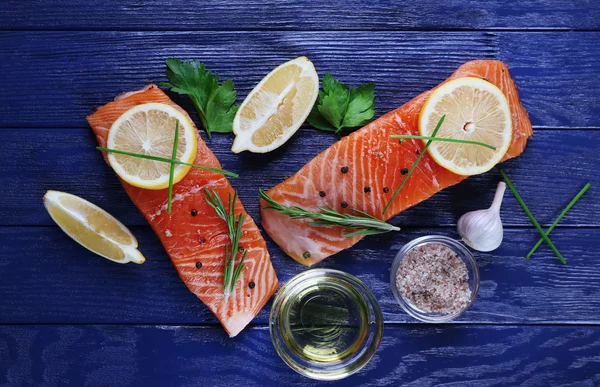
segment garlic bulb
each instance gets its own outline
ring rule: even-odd
[[[498,183],[493,202],[489,209],[485,209],[466,213],[458,220],[457,227],[458,232],[466,244],[472,248],[478,251],[486,252],[494,250],[499,247],[503,239],[503,227],[499,212],[506,187],[505,183],[502,181]]]

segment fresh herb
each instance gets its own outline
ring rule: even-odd
[[[357,214],[340,213],[331,207],[327,208],[319,206],[318,208],[320,212],[309,211],[297,206],[289,207],[283,205],[277,202],[261,189],[259,191],[261,198],[270,204],[264,209],[273,209],[284,215],[288,215],[293,219],[313,219],[310,226],[341,226],[346,228],[343,237],[351,237],[377,234],[392,231],[399,231],[399,228],[357,209],[350,209]],[[356,229],[354,232],[347,229]]]
[[[192,101],[201,121],[202,125],[210,139],[213,132],[232,132],[232,122],[240,105],[234,105],[237,94],[232,80],[225,80],[219,86],[219,75],[215,72],[207,71],[204,64],[196,60],[183,62],[175,58],[169,58],[166,62],[167,67],[166,74],[170,83],[161,83],[161,86],[168,87],[172,91],[184,95],[188,95]]]
[[[588,182],[584,187],[571,201],[558,217],[552,224],[544,234],[549,235],[559,222],[566,214],[577,202],[583,195],[592,185]],[[529,259],[541,245],[545,239],[541,238],[537,243],[531,250],[527,255],[526,258]]]
[[[119,154],[134,157],[156,161],[174,164],[179,165],[184,165],[196,168],[210,171],[222,174],[226,176],[237,178],[239,175],[233,172],[228,171],[217,168],[202,165],[183,162],[178,160],[174,160],[160,157],[124,151],[102,147],[96,147],[97,150]]]
[[[229,193],[228,211],[216,190],[205,189],[205,200],[215,211],[220,218],[227,223],[229,238],[232,246],[226,245],[225,248],[224,278],[223,282],[224,298],[224,303],[227,303],[229,296],[233,293],[234,287],[239,278],[244,267],[244,263],[247,253],[245,249],[238,266],[235,265],[235,258],[239,250],[239,243],[242,233],[242,228],[246,217],[241,212],[236,220],[235,205],[237,198],[237,190],[233,196]]]
[[[404,177],[402,181],[383,210],[382,214],[385,214],[402,188],[416,167],[423,157],[433,140],[429,139],[423,150],[419,155],[416,160],[413,164],[408,172]],[[441,126],[446,116],[447,115],[443,115],[438,122],[430,138],[436,138],[435,137]]]
[[[120,154],[145,159],[170,163],[169,178],[168,191],[167,210],[168,214],[171,214],[172,205],[173,185],[175,165],[186,165],[215,172],[234,177],[238,177],[238,175],[234,173],[210,167],[194,164],[185,163],[176,159],[178,146],[179,132],[179,120],[176,120],[173,149],[171,159],[162,158],[160,157],[134,153],[130,152],[116,150],[102,147],[97,147],[98,150]]]
[[[467,140],[454,139],[450,138],[435,137],[415,135],[391,135],[390,138],[413,139],[432,140],[437,141],[448,142],[468,144],[483,146],[496,151],[496,147],[485,143],[475,141]]]
[[[168,193],[167,210],[168,214],[171,214],[172,201],[173,187],[175,164],[171,162],[170,166],[169,179]],[[179,134],[179,122],[177,119],[176,123],[174,139],[174,143],[173,147],[171,160],[175,160],[177,155],[178,142]]]
[[[541,227],[533,215],[528,208],[523,200],[518,193],[516,189],[506,174],[504,170],[500,170],[500,174],[501,173],[507,185],[508,185],[516,199],[519,203],[529,218],[532,223],[541,235],[543,240],[547,243],[564,265],[567,263],[565,259],[555,246]]]
[[[364,84],[354,88],[350,88],[336,80],[330,73],[326,73],[322,82],[322,91],[319,92],[318,100],[308,117],[309,124],[318,129],[326,131],[331,131],[339,134],[345,129],[350,132],[355,130],[367,124],[373,117],[375,113],[374,106],[374,95],[375,83],[370,83]]]

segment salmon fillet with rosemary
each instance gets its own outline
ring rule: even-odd
[[[315,211],[318,206],[331,207],[341,212],[355,208],[381,219],[386,220],[430,197],[441,190],[461,182],[466,176],[457,175],[441,167],[426,153],[386,213],[382,215],[383,210],[404,177],[401,173],[402,168],[410,168],[424,147],[423,140],[406,139],[402,145],[397,139],[390,138],[390,134],[419,134],[418,120],[421,109],[432,90],[428,90],[405,104],[339,141],[310,161],[295,174],[267,192],[274,200],[286,206],[296,206]],[[357,243],[362,237],[343,238],[343,228],[338,226],[324,227],[312,227],[309,220],[294,220],[274,210],[265,208],[268,204],[263,200],[261,204],[262,225],[271,238],[289,255],[300,263],[310,266]],[[461,65],[447,80],[462,77],[480,77],[497,86],[507,98],[511,112],[513,127],[511,144],[503,160],[520,155],[533,131],[528,115],[521,104],[516,85],[511,78],[507,66],[500,61],[478,60]],[[341,202],[347,203],[347,209],[342,208]],[[320,191],[324,191],[325,197],[320,196]]]
[[[172,214],[167,214],[167,190],[150,190],[134,187],[123,181],[121,183],[134,204],[142,213],[158,236],[185,284],[214,313],[230,336],[235,336],[254,318],[278,287],[278,280],[263,238],[251,216],[246,216],[239,245],[247,251],[245,265],[229,299],[224,303],[223,281],[225,246],[230,243],[226,224],[205,201],[204,188],[215,189],[226,204],[234,191],[227,178],[220,174],[191,167],[188,174],[178,183],[173,186]],[[187,115],[187,113],[173,102],[156,85],[150,85],[141,90],[124,94],[101,108],[87,118],[96,136],[99,145],[105,147],[109,131],[114,121],[122,114],[135,105],[153,102],[168,104]],[[219,161],[198,135],[198,148],[195,163],[221,169]],[[236,203],[236,216],[242,213],[247,215],[239,199]]]

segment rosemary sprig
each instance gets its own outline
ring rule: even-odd
[[[433,140],[429,139],[423,150],[419,155],[402,181],[383,210],[382,214],[385,214],[402,188],[416,167],[423,157]],[[446,116],[447,115],[443,115],[438,122],[430,138],[435,138],[435,137],[441,126]]]
[[[273,209],[284,215],[288,215],[293,219],[314,219],[309,225],[318,227],[325,226],[341,226],[346,228],[343,237],[345,238],[359,236],[370,235],[401,230],[399,228],[357,209],[350,209],[357,214],[340,213],[332,208],[318,207],[320,212],[309,211],[297,206],[288,207],[277,202],[273,199],[263,190],[259,188],[259,194],[269,205],[264,209]],[[356,229],[356,231],[350,231],[346,229]]]
[[[410,139],[416,139],[429,140],[447,142],[459,143],[477,145],[485,147],[495,151],[497,147],[484,143],[475,141],[467,140],[463,140],[450,138],[436,137],[425,136],[415,135],[390,135],[391,138]]]
[[[147,155],[113,149],[102,147],[96,147],[97,150],[113,153],[134,157],[156,161],[174,164],[179,165],[184,165],[192,167],[206,170],[222,174],[226,176],[237,178],[239,175],[233,172],[228,171],[212,167],[196,164],[188,163],[177,160],[173,160],[156,156]]]
[[[558,217],[552,224],[544,234],[549,235],[559,222],[566,214],[577,202],[583,195],[592,185],[588,182],[584,187],[571,201]],[[545,239],[541,238],[537,243],[530,251],[525,258],[529,259],[541,245]]]
[[[173,187],[174,174],[175,164],[171,162],[170,166],[169,179],[167,209],[168,214],[171,214],[172,201]],[[177,119],[176,123],[174,139],[174,143],[173,147],[171,161],[176,159],[178,144],[179,132],[179,122]]]
[[[519,203],[529,218],[532,223],[536,228],[541,235],[543,240],[547,243],[564,265],[567,263],[565,259],[555,246],[541,227],[533,215],[528,208],[523,200],[518,193],[516,189],[506,174],[504,170],[500,170],[500,174],[501,173],[507,185],[508,185],[516,199]]]
[[[247,253],[245,249],[239,264],[235,267],[235,260],[238,250],[239,243],[242,233],[242,228],[246,217],[241,212],[236,220],[235,205],[237,198],[237,191],[233,196],[229,193],[228,211],[216,190],[205,188],[205,200],[215,211],[220,218],[227,223],[228,231],[231,244],[231,250],[227,244],[225,250],[224,277],[223,285],[224,295],[224,303],[227,303],[229,296],[233,292],[235,284],[238,280],[244,267],[244,263]]]

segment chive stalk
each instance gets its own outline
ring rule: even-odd
[[[385,214],[402,188],[403,186],[425,154],[433,140],[428,140],[423,150],[419,155],[402,181],[383,210],[382,214]],[[434,139],[441,126],[446,116],[447,115],[443,115],[438,122],[431,136]]]
[[[168,192],[168,202],[167,211],[170,215],[171,212],[172,202],[173,186],[175,163],[170,163],[169,181]],[[176,123],[174,139],[174,143],[173,147],[171,160],[176,160],[178,144],[179,130],[179,122],[177,119]]]
[[[118,154],[134,157],[156,161],[170,163],[180,165],[184,165],[196,168],[210,171],[231,177],[237,178],[240,176],[233,172],[228,171],[217,168],[202,165],[183,162],[182,161],[169,159],[156,156],[147,155],[124,151],[109,148],[101,147],[96,147],[97,150]]]
[[[577,202],[587,190],[591,187],[591,183],[587,183],[583,188],[571,201],[558,217],[552,224],[544,234],[549,235],[559,222],[566,214]],[[545,239],[541,238],[537,243],[530,251],[525,258],[529,259],[541,245]]]
[[[533,215],[530,211],[525,203],[518,193],[516,189],[506,174],[504,170],[499,170],[505,181],[511,190],[516,199],[519,203],[529,218],[532,223],[538,231],[542,237],[542,238],[550,247],[561,261],[564,265],[567,263],[565,259],[552,242],[541,227]]]
[[[412,135],[397,135],[395,134],[390,136],[391,138],[410,139],[416,139],[427,140],[447,142],[467,144],[477,145],[485,147],[495,151],[496,147],[486,143],[468,140],[455,139],[451,138],[435,137],[428,136]]]

